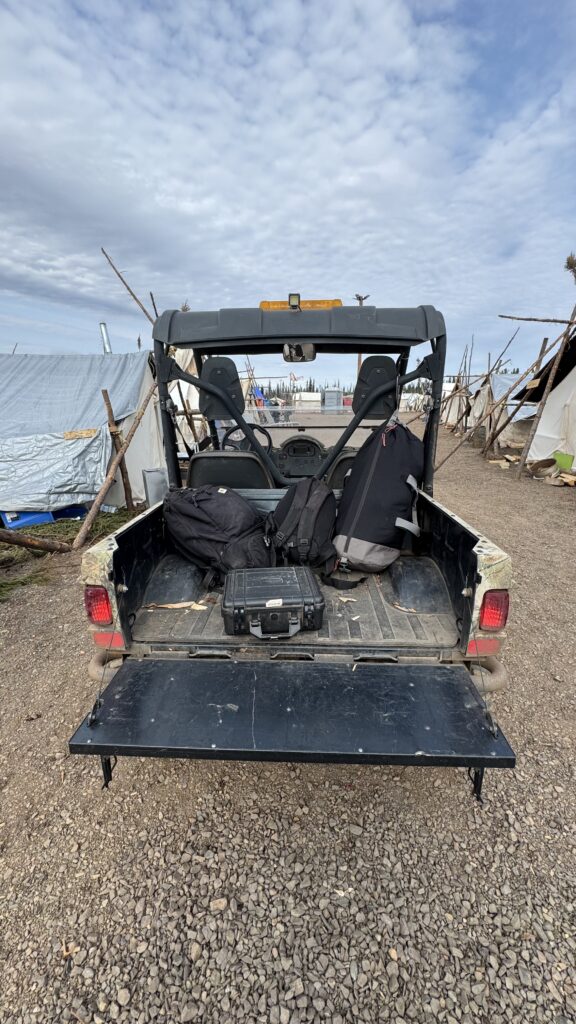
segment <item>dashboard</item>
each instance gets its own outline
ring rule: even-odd
[[[299,434],[288,437],[273,454],[274,458],[279,470],[287,477],[302,477],[313,476],[319,468],[329,452],[316,438]]]

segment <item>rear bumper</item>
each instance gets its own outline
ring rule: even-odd
[[[463,666],[435,665],[396,665],[264,662],[136,660],[128,658],[113,678],[93,712],[84,720],[69,742],[70,753],[107,756],[129,756],[470,767],[514,767],[515,756],[505,737],[492,723],[470,675]]]

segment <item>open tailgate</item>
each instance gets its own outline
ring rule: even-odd
[[[69,746],[71,753],[102,755],[106,785],[111,776],[110,756],[140,756],[468,767],[476,770],[475,789],[478,795],[485,767],[514,767],[515,756],[503,734],[493,725],[467,670],[462,666],[357,663],[353,665],[304,662],[128,659],[116,674],[97,705],[71,738]]]

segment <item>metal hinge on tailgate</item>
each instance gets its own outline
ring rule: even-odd
[[[382,652],[382,653],[377,652],[375,653],[355,655],[353,659],[354,663],[370,663],[397,664],[400,660],[398,656]]]
[[[399,664],[403,664],[407,663],[421,665],[432,664],[436,665],[442,662],[442,657],[440,653],[432,655],[399,655],[397,660]]]

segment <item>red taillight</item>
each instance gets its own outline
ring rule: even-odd
[[[106,588],[99,586],[86,586],[84,593],[84,601],[85,607],[88,617],[93,624],[100,625],[107,625],[111,624],[113,619],[110,599]]]
[[[507,621],[509,610],[509,592],[506,590],[490,590],[485,593],[483,599],[480,611],[479,621],[479,625],[481,629],[489,631],[497,631],[502,630],[505,626]]]

